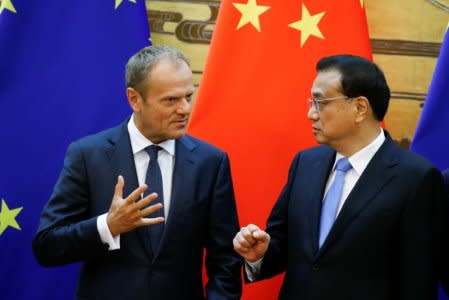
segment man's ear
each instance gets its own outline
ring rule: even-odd
[[[356,113],[356,123],[360,123],[367,118],[370,112],[371,108],[369,102],[367,98],[363,96],[358,96],[360,97],[354,97],[352,101],[354,102]]]
[[[126,93],[128,100],[129,104],[134,112],[138,112],[140,109],[140,103],[142,102],[141,99],[142,101],[140,94],[133,88],[129,87],[126,89]]]

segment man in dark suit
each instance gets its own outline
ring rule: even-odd
[[[288,180],[271,213],[265,231],[252,224],[241,229],[234,239],[234,248],[246,261],[246,271],[249,281],[265,279],[286,271],[279,299],[322,300],[431,300],[437,297],[436,247],[437,223],[435,219],[437,203],[441,200],[441,174],[427,160],[396,146],[388,134],[380,126],[388,107],[390,92],[382,71],[374,64],[363,58],[347,55],[340,55],[324,58],[317,63],[317,76],[313,84],[308,117],[312,122],[312,131],[317,141],[321,146],[298,153],[291,164]]]
[[[126,67],[127,98],[133,111],[131,118],[119,126],[79,140],[71,144],[66,155],[63,169],[49,201],[43,211],[38,231],[33,241],[33,249],[38,262],[46,267],[81,261],[82,267],[75,299],[146,299],[150,300],[191,299],[240,299],[241,291],[240,271],[242,259],[233,251],[232,238],[239,228],[227,154],[213,146],[185,134],[191,110],[194,87],[188,58],[176,49],[162,46],[146,47],[131,58]],[[205,260],[208,282],[204,290],[202,283],[203,249],[206,248]]]

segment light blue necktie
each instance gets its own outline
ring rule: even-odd
[[[351,164],[347,158],[342,158],[337,161],[335,175],[334,180],[329,189],[324,199],[322,206],[321,216],[320,223],[319,246],[321,248],[336,218],[342,192],[345,178],[346,172],[352,168]]]

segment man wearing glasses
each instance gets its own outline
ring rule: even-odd
[[[272,211],[265,231],[253,224],[243,227],[234,239],[234,248],[246,261],[247,281],[258,281],[286,271],[279,299],[320,300],[348,300],[353,299],[376,300],[431,300],[437,298],[437,237],[441,236],[436,209],[440,203],[442,195],[442,177],[438,170],[424,158],[396,146],[386,131],[380,126],[389,105],[390,92],[382,71],[374,64],[364,58],[347,55],[338,55],[321,59],[317,65],[317,76],[311,89],[312,97],[307,117],[312,121],[312,132],[320,146],[298,153],[291,165],[287,182]]]

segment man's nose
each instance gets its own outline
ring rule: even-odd
[[[191,100],[184,97],[181,101],[180,105],[178,106],[177,111],[180,114],[188,114],[191,112],[192,108],[192,104]]]
[[[319,113],[316,108],[315,108],[312,106],[310,106],[308,111],[307,114],[307,118],[311,120],[317,120],[319,117]]]

